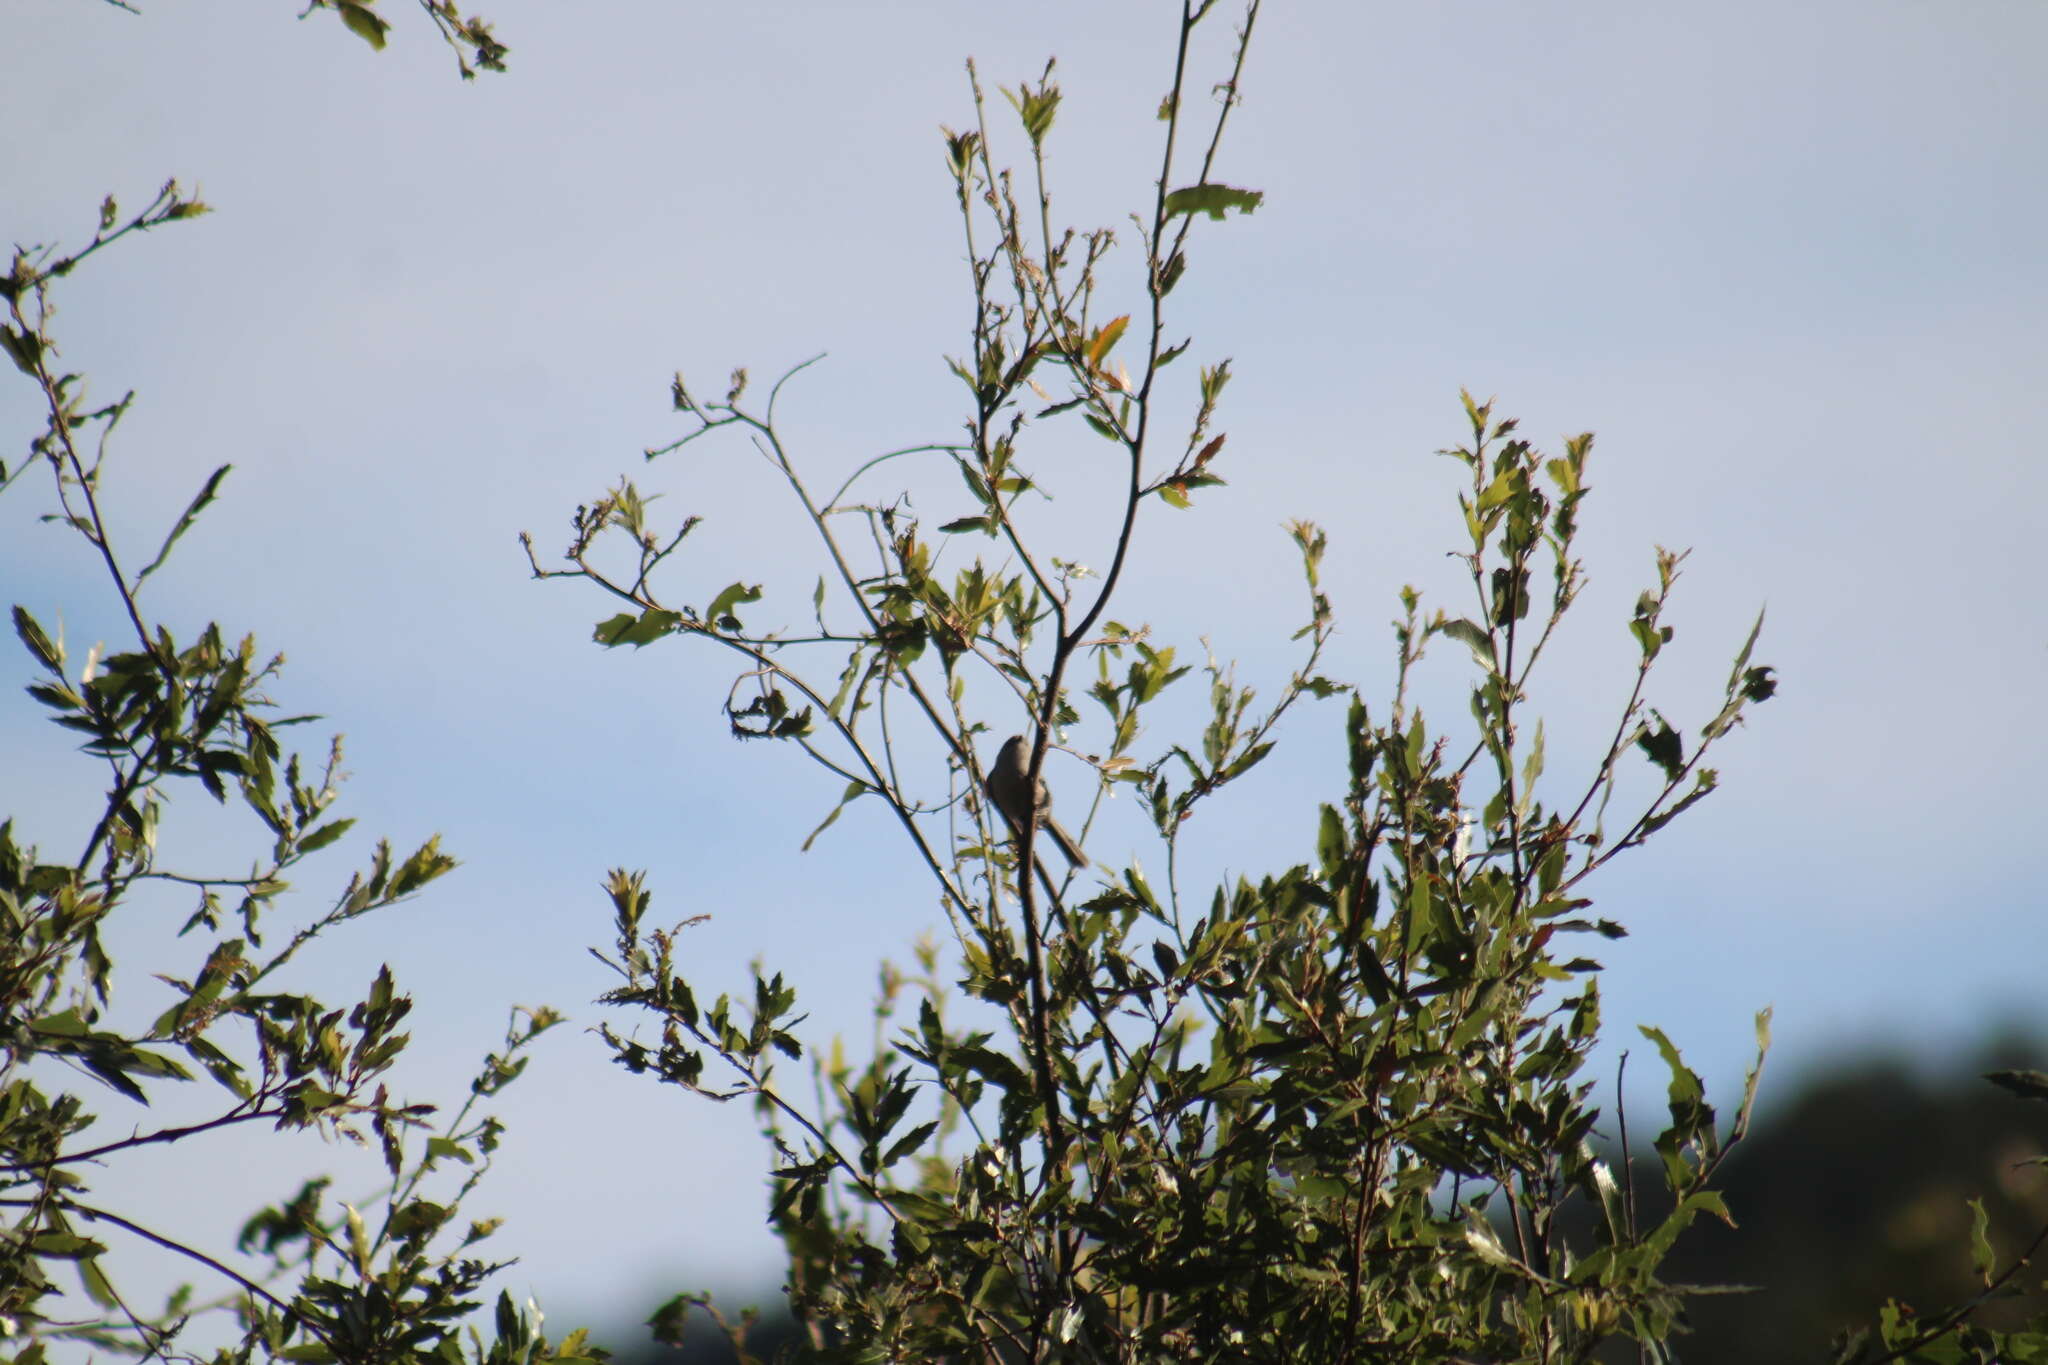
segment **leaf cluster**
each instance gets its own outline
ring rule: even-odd
[[[0,287],[7,314],[0,340],[39,396],[46,420],[22,464],[0,468],[0,488],[44,475],[49,522],[87,550],[129,639],[75,657],[60,629],[17,602],[10,619],[34,673],[26,695],[68,734],[103,785],[97,814],[70,851],[46,856],[0,819],[0,1339],[0,1360],[40,1363],[55,1342],[121,1355],[168,1356],[195,1318],[225,1317],[231,1327],[217,1361],[594,1360],[581,1335],[550,1346],[531,1317],[501,1297],[496,1341],[460,1333],[495,1265],[480,1254],[496,1220],[463,1221],[458,1206],[488,1168],[503,1128],[482,1106],[524,1070],[528,1045],[561,1018],[548,1008],[519,1010],[453,1116],[392,1093],[412,1003],[383,967],[358,999],[332,1004],[289,984],[288,966],[324,933],[397,907],[456,866],[433,838],[403,856],[382,840],[317,915],[292,916],[286,895],[311,859],[344,840],[354,821],[337,813],[343,752],[337,736],[317,762],[289,750],[281,736],[317,717],[279,714],[269,694],[284,664],[210,622],[183,644],[145,605],[144,586],[219,493],[229,469],[217,468],[169,527],[145,567],[129,572],[106,515],[109,441],[135,396],[93,408],[82,376],[56,366],[53,291],[74,268],[112,241],[205,211],[170,181],[141,213],[125,218],[109,197],[92,242],[77,252],[19,248]],[[93,1193],[94,1171],[111,1163],[148,1162],[172,1179],[188,1146],[251,1124],[282,1132],[308,1130],[377,1152],[386,1183],[351,1201],[329,1199],[324,1176],[248,1219],[233,1255],[137,1222]],[[246,867],[190,869],[160,839],[163,811],[183,791],[244,812],[256,850]],[[145,1007],[139,979],[117,970],[128,923],[169,895],[193,897],[179,935],[185,960],[150,973],[170,1003]],[[183,1258],[209,1290],[183,1285],[160,1308],[136,1303],[107,1270],[107,1253],[123,1240]],[[191,1122],[145,1121],[166,1090],[210,1082],[216,1099],[181,1097]],[[42,781],[23,772],[15,797],[42,808]]]
[[[813,840],[855,799],[883,801],[935,877],[957,957],[957,1003],[930,944],[912,974],[886,969],[878,1018],[914,1013],[864,1064],[813,1056],[814,1104],[798,1104],[776,1070],[805,1056],[794,992],[773,972],[705,1008],[676,966],[678,929],[653,928],[643,875],[612,872],[614,1005],[649,1019],[655,1036],[604,1029],[620,1064],[712,1099],[753,1099],[778,1157],[772,1219],[790,1250],[792,1298],[817,1358],[1156,1359],[1584,1359],[1617,1334],[1655,1348],[1677,1329],[1683,1293],[1656,1275],[1663,1253],[1700,1213],[1726,1217],[1710,1179],[1746,1121],[1755,1080],[1728,1135],[1673,1046],[1653,1035],[1672,1076],[1662,1194],[1639,1196],[1598,1153],[1586,1057],[1599,1032],[1597,961],[1564,951],[1572,936],[1623,932],[1586,914],[1585,879],[1713,789],[1700,757],[1772,689],[1745,645],[1728,696],[1691,751],[1643,698],[1679,556],[1659,553],[1659,579],[1629,624],[1650,640],[1592,782],[1554,802],[1545,796],[1542,728],[1521,721],[1532,671],[1584,581],[1574,550],[1591,437],[1547,459],[1469,396],[1464,515],[1474,615],[1429,614],[1405,591],[1396,695],[1384,713],[1320,670],[1334,618],[1321,578],[1325,533],[1293,524],[1309,600],[1303,662],[1269,703],[1212,660],[1203,732],[1140,761],[1150,707],[1191,672],[1173,649],[1107,615],[1149,502],[1183,508],[1218,475],[1227,359],[1199,367],[1180,432],[1155,456],[1175,394],[1160,377],[1192,344],[1167,332],[1167,298],[1186,275],[1192,222],[1261,202],[1211,178],[1257,11],[1239,28],[1198,176],[1176,189],[1172,158],[1200,8],[1183,13],[1160,187],[1149,214],[1132,217],[1143,266],[1134,307],[1108,304],[1114,232],[1052,230],[1046,156],[1061,99],[1052,70],[1006,94],[1031,149],[1031,193],[995,162],[978,78],[972,129],[946,133],[946,158],[965,232],[976,321],[968,354],[948,362],[972,403],[961,439],[883,452],[826,499],[812,494],[775,420],[786,376],[757,410],[738,370],[721,401],[701,400],[678,376],[670,396],[694,427],[651,459],[718,432],[743,433],[795,497],[827,560],[806,634],[749,629],[736,613],[761,591],[735,583],[700,610],[664,598],[656,580],[699,519],[658,531],[630,480],[576,512],[566,568],[532,572],[589,581],[628,607],[595,628],[601,646],[701,638],[745,657],[727,717],[735,733],[796,741],[846,786]],[[1132,786],[1165,853],[1163,884],[1132,862],[1083,892],[1035,864],[1039,818],[993,822],[974,740],[997,727],[976,683],[1026,718],[1032,782],[1079,712],[1077,667],[1107,731],[1091,765],[1101,793]],[[1299,699],[1348,697],[1349,791],[1323,807],[1313,860],[1195,897],[1182,889],[1179,852],[1204,803],[1269,756],[1279,723]],[[1046,488],[1025,460],[1041,429],[1077,417],[1124,464],[1119,532],[1100,575],[1036,547],[1024,511]],[[1437,635],[1463,644],[1478,665],[1466,735],[1432,729],[1407,695],[1410,672]],[[855,498],[858,483],[890,460],[945,459],[969,500],[930,540],[904,498]],[[1666,780],[1615,838],[1603,826],[1622,759],[1641,748]],[[919,793],[902,756],[911,719],[938,736],[949,780],[944,792]],[[995,545],[1007,559],[939,569],[949,537]],[[812,678],[797,661],[816,648],[844,651],[836,686]],[[1560,1212],[1576,1198],[1601,1211],[1589,1240],[1569,1237]]]
[[[1470,606],[1426,611],[1416,590],[1402,590],[1393,695],[1380,701],[1326,672],[1335,614],[1322,580],[1325,533],[1292,523],[1309,603],[1299,664],[1270,700],[1208,661],[1206,724],[1186,741],[1150,737],[1159,702],[1193,671],[1172,646],[1109,613],[1153,502],[1180,509],[1221,482],[1227,357],[1200,366],[1186,389],[1162,376],[1194,343],[1168,330],[1168,299],[1188,275],[1193,224],[1256,210],[1263,198],[1212,175],[1260,7],[1252,0],[1230,45],[1198,171],[1179,169],[1198,27],[1214,3],[1183,5],[1151,210],[1132,215],[1136,284],[1117,282],[1117,231],[1054,229],[1047,160],[1062,103],[1053,67],[1003,93],[1028,145],[1028,173],[998,163],[977,72],[972,124],[943,134],[975,307],[969,348],[946,362],[968,397],[961,434],[877,453],[827,495],[815,491],[776,417],[792,369],[756,404],[743,368],[714,401],[675,377],[670,398],[688,427],[649,461],[711,438],[742,436],[789,496],[822,561],[806,628],[769,628],[759,583],[684,585],[694,514],[664,529],[632,479],[576,510],[562,568],[527,559],[536,578],[583,580],[619,604],[593,631],[600,647],[710,643],[742,661],[724,711],[733,735],[798,744],[840,791],[806,850],[856,801],[881,805],[931,876],[951,941],[919,943],[910,971],[885,963],[870,1056],[807,1045],[794,989],[773,970],[706,1004],[678,964],[690,922],[659,928],[644,873],[610,872],[612,1006],[633,1022],[601,1029],[620,1066],[704,1098],[754,1103],[775,1157],[770,1221],[784,1241],[804,1360],[1592,1360],[1627,1342],[1643,1360],[1676,1360],[1690,1286],[1667,1281],[1663,1262],[1700,1217],[1733,1221],[1715,1178],[1750,1126],[1770,1017],[1757,1015],[1758,1062],[1726,1122],[1665,1032],[1641,1030],[1668,1076],[1666,1115],[1649,1138],[1656,1178],[1640,1182],[1618,1075],[1608,1113],[1586,1068],[1601,1032],[1599,961],[1578,945],[1624,935],[1619,919],[1594,913],[1594,876],[1717,790],[1709,757],[1777,687],[1748,632],[1712,713],[1686,729],[1652,703],[1653,674],[1677,635],[1669,613],[1685,554],[1664,549],[1622,626],[1637,648],[1603,742],[1553,775],[1532,700],[1538,673],[1587,580],[1575,546],[1589,498],[1590,433],[1544,454],[1488,403],[1464,394],[1458,545]],[[1276,872],[1191,890],[1180,855],[1217,796],[1269,757],[1296,702],[1342,698],[1348,783],[1321,806],[1309,853]],[[1079,759],[1096,784],[1082,844],[1111,793],[1133,791],[1163,855],[1157,875],[1134,859],[1057,876],[1037,859],[1047,812],[996,806],[984,745],[1009,732],[1026,741],[1026,792]],[[1119,476],[1105,504],[1119,528],[1094,569],[1070,548],[1048,549],[1036,514],[1060,481],[1039,472],[1076,419]],[[871,493],[874,473],[902,460],[941,461],[965,494],[929,528],[907,493]],[[1976,1348],[1967,1305],[1915,1337],[1897,1313],[1876,1359],[1963,1359]],[[1471,658],[1462,716],[1425,716],[1411,682],[1439,638]],[[690,1312],[711,1312],[738,1348],[744,1337],[701,1296],[680,1295],[655,1315],[656,1335],[674,1342]],[[1099,721],[1092,752],[1068,738]]]

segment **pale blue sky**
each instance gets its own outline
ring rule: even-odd
[[[280,696],[348,733],[360,827],[411,839],[439,829],[466,867],[407,913],[335,945],[337,994],[389,959],[422,996],[414,1089],[431,1092],[494,1042],[506,1003],[549,1001],[594,1024],[607,866],[648,866],[662,911],[716,915],[691,941],[703,987],[738,986],[758,953],[790,972],[825,1037],[861,1034],[877,960],[940,922],[928,886],[882,820],[856,810],[808,857],[795,849],[836,793],[792,757],[724,738],[725,661],[677,647],[606,656],[587,642],[606,605],[571,586],[528,582],[515,534],[558,549],[570,509],[628,470],[677,511],[708,514],[690,599],[745,576],[792,521],[741,450],[641,467],[638,451],[676,436],[665,386],[678,367],[710,389],[737,363],[762,376],[826,351],[787,401],[794,446],[820,472],[958,430],[964,271],[937,129],[969,117],[962,59],[1011,84],[1057,53],[1067,97],[1052,149],[1056,193],[1072,221],[1116,224],[1146,196],[1171,29],[1164,4],[493,4],[512,73],[460,85],[447,52],[394,2],[392,48],[375,55],[326,15],[155,2],[139,17],[83,0],[17,0],[0,69],[0,229],[17,241],[81,239],[107,191],[137,205],[169,174],[201,188],[218,213],[113,251],[64,289],[60,337],[103,396],[141,392],[116,453],[116,509],[144,540],[220,461],[238,470],[152,592],[174,621],[220,620],[291,656]],[[1635,936],[1604,951],[1611,1029],[1659,1022],[1731,1099],[1760,1005],[1777,1007],[1777,1082],[1845,1050],[1895,1044],[1935,1058],[2003,1017],[2043,1024],[2038,711],[2048,653],[2035,524],[2048,479],[2035,445],[2044,338],[2048,12],[2031,3],[1282,5],[1264,14],[1219,178],[1268,192],[1258,215],[1203,231],[1176,305],[1199,354],[1234,356],[1223,489],[1187,513],[1153,512],[1123,606],[1198,656],[1203,632],[1255,682],[1282,677],[1301,608],[1282,520],[1309,515],[1331,531],[1329,586],[1344,626],[1329,670],[1382,687],[1397,587],[1450,591],[1451,466],[1428,453],[1459,438],[1458,386],[1493,395],[1539,439],[1597,431],[1585,552],[1594,582],[1542,695],[1556,764],[1625,691],[1627,605],[1650,578],[1650,545],[1692,546],[1661,705],[1696,726],[1759,604],[1783,691],[1723,753],[1724,791],[1595,892]],[[750,1119],[618,1076],[589,1035],[564,1029],[504,1105],[512,1140],[475,1212],[505,1212],[513,1285],[572,1315],[613,1310],[600,1296],[772,1277]],[[1301,714],[1276,758],[1204,832],[1213,871],[1263,871],[1311,855],[1314,803],[1336,790],[1335,706]],[[20,487],[0,510],[0,596],[64,618],[74,643],[111,634],[77,551],[31,518],[40,491]],[[84,767],[19,699],[0,713],[11,790]],[[268,1136],[205,1167],[266,1197],[341,1154],[308,1141],[282,1165]],[[227,1242],[250,1197],[208,1208],[140,1168],[105,1178]],[[1044,522],[1080,559],[1102,559],[1096,520],[1073,498]],[[18,452],[38,425],[28,388],[0,384],[0,440]],[[1154,854],[1122,817],[1105,824],[1096,855]],[[6,807],[62,847],[63,810]],[[807,612],[809,567],[778,580],[793,621]]]

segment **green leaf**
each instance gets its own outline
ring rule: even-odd
[[[1639,618],[1629,622],[1629,629],[1636,639],[1646,661],[1655,659],[1664,644],[1670,641],[1673,635],[1673,628],[1668,626],[1657,627],[1649,618]]]
[[[1984,1073],[1984,1079],[2021,1098],[2048,1101],[2048,1074],[2037,1070],[2002,1070]]]
[[[1505,1268],[1515,1264],[1513,1257],[1508,1253],[1493,1228],[1477,1210],[1468,1208],[1464,1239],[1469,1247],[1484,1263],[1497,1267]]]
[[[649,609],[637,617],[624,612],[599,623],[594,629],[593,637],[596,642],[608,648],[624,644],[642,647],[680,627],[685,620],[678,612],[661,609]]]
[[[1408,918],[1406,941],[1408,953],[1412,956],[1422,952],[1439,936],[1440,928],[1436,897],[1432,895],[1427,878],[1416,878],[1411,887],[1406,902]]]
[[[378,51],[384,50],[389,23],[357,0],[336,0],[336,6],[346,26]]]
[[[233,466],[224,464],[214,470],[200,491],[188,505],[163,542],[155,558],[136,575],[134,582],[135,589],[164,563],[175,544],[191,526],[202,511],[215,500],[219,487]]]
[[[1468,619],[1459,618],[1443,620],[1434,627],[1436,632],[1465,644],[1479,664],[1491,674],[1496,670],[1496,666],[1491,639],[1487,632]]]
[[[1335,807],[1326,803],[1321,806],[1318,836],[1318,856],[1326,876],[1334,877],[1347,853],[1347,839],[1343,820]]]
[[[0,345],[4,347],[18,368],[32,379],[38,378],[37,368],[42,352],[42,342],[34,333],[18,330],[11,326],[0,326]]]
[[[1704,1088],[1698,1076],[1685,1065],[1678,1050],[1662,1030],[1649,1026],[1639,1026],[1640,1032],[1656,1045],[1670,1072],[1668,1099],[1675,1129],[1688,1137],[1699,1122],[1709,1121],[1710,1112],[1704,1104]]]
[[[880,1168],[886,1169],[921,1146],[940,1126],[938,1121],[931,1121],[920,1125],[893,1144],[881,1157]]]
[[[1591,1180],[1600,1201],[1610,1240],[1622,1242],[1627,1224],[1626,1204],[1622,1191],[1607,1163],[1593,1158],[1590,1146],[1581,1143],[1581,1154],[1587,1161]]]
[[[1522,772],[1522,809],[1517,813],[1526,816],[1538,781],[1543,772],[1545,763],[1545,730],[1543,721],[1539,717],[1531,745],[1525,757]],[[1558,845],[1558,853],[1562,853],[1563,845]]]
[[[1108,354],[1127,329],[1130,315],[1124,314],[1098,328],[1087,344],[1085,353],[1091,367],[1099,367]]]
[[[1176,251],[1167,261],[1159,273],[1158,294],[1162,298],[1169,294],[1184,274],[1188,262],[1184,251]]]
[[[79,1261],[77,1267],[82,1286],[89,1297],[100,1307],[112,1311],[121,1305],[121,1298],[95,1258],[86,1258]]]
[[[735,630],[741,629],[741,623],[731,615],[731,610],[736,604],[757,602],[761,599],[764,590],[758,585],[751,586],[735,582],[722,591],[703,612],[703,620],[720,629]]]
[[[330,822],[314,830],[299,841],[298,850],[301,854],[313,852],[328,846],[343,836],[355,823],[355,819],[343,819]]]
[[[35,1236],[29,1241],[30,1250],[37,1256],[57,1259],[76,1260],[98,1256],[106,1251],[106,1245],[75,1233],[54,1231],[46,1231]]]
[[[1685,769],[1681,736],[1658,716],[1655,728],[1646,725],[1637,740],[1638,745],[1663,772],[1669,782],[1677,782]]]
[[[1027,86],[1014,93],[1006,89],[1003,93],[1018,113],[1029,138],[1035,146],[1041,144],[1052,126],[1061,95],[1058,87],[1048,82],[1034,90]]]
[[[91,1031],[74,1008],[66,1010],[32,1021],[30,1027],[35,1033],[54,1037],[85,1038]]]
[[[438,845],[439,835],[434,835],[422,844],[400,867],[389,883],[386,892],[387,897],[393,900],[411,893],[454,868],[458,864],[453,857],[440,852]]]
[[[1644,1245],[1657,1259],[1661,1259],[1700,1212],[1711,1213],[1732,1227],[1734,1223],[1719,1192],[1711,1190],[1700,1190],[1686,1196],[1644,1240]]]
[[[1677,782],[1686,772],[1686,743],[1664,718],[1652,710],[1650,723],[1642,727],[1642,733],[1636,736],[1636,746],[1661,768],[1667,782]]]
[[[1988,1236],[1988,1215],[1982,1200],[1973,1198],[1967,1202],[1972,1214],[1971,1249],[1973,1269],[1988,1288],[1993,1281],[1996,1270],[1996,1256]]]
[[[1740,688],[1745,671],[1748,667],[1754,646],[1759,637],[1765,618],[1765,611],[1761,608],[1758,616],[1734,662],[1727,688],[1727,694],[1732,698]]]
[[[61,677],[64,661],[62,647],[52,642],[40,626],[23,607],[16,605],[12,611],[13,621],[17,635],[45,668]]]
[[[1266,741],[1254,745],[1217,774],[1217,782],[1222,782],[1235,779],[1263,760],[1274,746],[1274,741]]]
[[[683,1340],[690,1311],[703,1301],[696,1295],[679,1294],[661,1305],[645,1323],[655,1340],[668,1345],[678,1344]]]
[[[835,822],[851,802],[870,790],[868,784],[858,781],[853,781],[848,784],[840,800],[804,841],[801,847],[801,851],[808,852],[818,837]]]
[[[1223,220],[1227,211],[1234,210],[1247,214],[1254,212],[1263,203],[1263,192],[1240,189],[1218,184],[1202,184],[1174,190],[1165,197],[1165,214],[1167,218],[1196,213],[1206,214],[1213,220]]]

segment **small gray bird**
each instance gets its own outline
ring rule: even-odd
[[[1079,846],[1051,815],[1049,793],[1042,777],[1037,785],[1034,801],[1026,797],[1030,745],[1022,735],[1012,735],[1002,746],[986,778],[988,794],[998,809],[1020,835],[1032,807],[1036,807],[1038,831],[1052,839],[1071,863],[1080,867],[1086,860]]]

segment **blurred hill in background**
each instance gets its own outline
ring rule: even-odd
[[[1673,1282],[1757,1285],[1756,1293],[1701,1297],[1692,1310],[1694,1335],[1685,1356],[1700,1361],[1805,1362],[1823,1360],[1830,1337],[1846,1328],[1870,1324],[1888,1297],[1928,1312],[1966,1300],[1983,1289],[1967,1257],[1971,1198],[1983,1200],[2000,1266],[2024,1249],[2048,1221],[2048,1169],[2033,1163],[2048,1153],[2048,1106],[2021,1100],[1982,1080],[1983,1071],[2042,1067],[2048,1047],[2015,1035],[1989,1046],[1975,1062],[1936,1079],[1895,1059],[1876,1059],[1806,1079],[1730,1158],[1723,1187],[1739,1228],[1704,1220],[1679,1242],[1665,1269]],[[2044,1276],[2038,1267],[2018,1278],[2038,1311]],[[1986,1325],[2011,1327],[2021,1315],[1991,1307]]]

